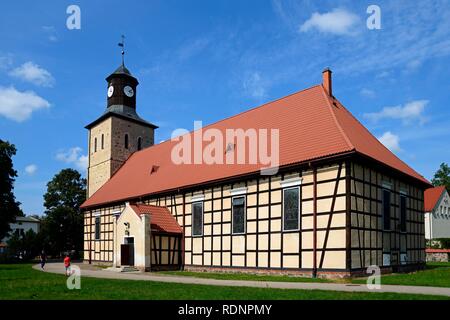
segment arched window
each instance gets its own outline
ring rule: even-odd
[[[97,138],[95,138],[94,141],[94,152],[97,152]]]
[[[104,149],[104,134],[102,134],[101,139],[101,149]]]
[[[129,147],[129,139],[128,134],[125,134],[124,143],[125,149],[128,149]]]
[[[138,137],[137,144],[137,150],[141,150],[142,148],[142,138],[140,137]]]

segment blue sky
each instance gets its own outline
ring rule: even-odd
[[[15,194],[26,214],[43,214],[42,197],[47,183],[61,168],[72,167],[84,172],[86,162],[87,134],[84,126],[99,116],[105,109],[107,88],[104,78],[120,64],[120,50],[117,46],[121,33],[126,35],[126,65],[140,81],[137,94],[139,115],[160,126],[156,133],[156,142],[170,138],[171,132],[177,128],[192,129],[194,119],[207,124],[321,82],[321,71],[326,67],[333,69],[333,93],[356,117],[401,158],[430,180],[441,162],[450,162],[450,75],[450,6],[448,1],[284,1],[279,0],[235,1],[224,0],[186,1],[163,0],[159,1],[15,1],[3,2],[0,20],[0,137],[14,143],[19,151],[13,161],[19,176],[15,185]],[[81,10],[81,30],[70,30],[66,28],[67,6],[77,4]],[[381,30],[369,30],[366,26],[367,8],[372,3],[381,8]]]

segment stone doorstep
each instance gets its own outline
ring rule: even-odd
[[[109,267],[103,270],[110,271],[119,273],[123,272],[121,273],[141,273],[142,271],[134,267],[124,266],[126,267]]]

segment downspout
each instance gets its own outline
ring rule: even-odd
[[[317,168],[312,166],[311,163],[310,165],[313,169],[313,267],[312,276],[313,278],[317,278]]]

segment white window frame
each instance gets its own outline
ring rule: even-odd
[[[234,235],[242,235],[246,234],[247,228],[247,212],[246,201],[246,197],[243,193],[242,195],[237,195],[232,197],[231,202],[231,234]],[[234,224],[234,207],[233,203],[235,198],[243,198],[244,200],[244,231],[240,233],[235,233],[234,230],[233,226]]]
[[[191,202],[192,220],[191,218],[191,233],[192,237],[203,237],[204,231],[204,202],[202,201],[194,201],[196,202]],[[194,236],[194,205],[196,205],[197,204],[201,204],[201,216],[202,220],[201,227],[201,234],[195,234]]]
[[[297,186],[294,186],[283,188],[282,197],[283,195],[282,202],[282,231],[285,232],[291,232],[300,231],[300,221],[301,201],[301,194],[300,185],[295,185]],[[291,190],[293,189],[297,189],[298,191],[298,219],[297,228],[295,229],[290,229],[286,230],[285,227],[285,219],[284,217],[285,211],[284,207],[285,199],[284,195],[286,190]]]

